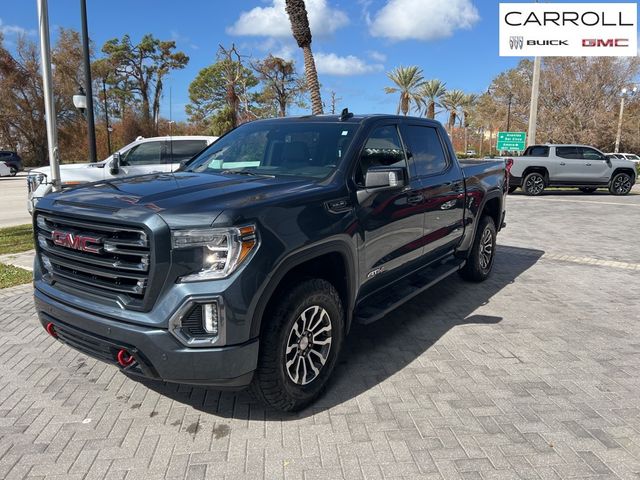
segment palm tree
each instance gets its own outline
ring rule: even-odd
[[[435,119],[435,108],[440,106],[441,97],[446,93],[445,83],[437,79],[432,79],[425,82],[420,89],[419,93],[425,106],[425,113],[427,118],[431,119]]]
[[[396,87],[385,87],[386,94],[400,93],[400,97],[397,109],[397,115],[401,112],[406,116],[408,114],[412,102],[419,108],[421,104],[421,98],[419,91],[423,83],[422,69],[417,66],[411,66],[407,67],[399,66],[392,71],[387,73],[388,78],[396,84]]]
[[[323,106],[320,91],[320,85],[318,79],[315,62],[311,48],[312,36],[309,25],[308,17],[304,0],[286,0],[286,11],[290,20],[293,35],[298,45],[303,51],[306,81],[310,92],[312,107],[312,114],[317,115],[323,113]]]
[[[450,133],[455,125],[455,123],[465,99],[465,93],[461,90],[456,89],[448,91],[443,95],[442,104],[445,109],[449,112],[449,119],[447,123],[448,128]]]
[[[475,106],[479,95],[471,93],[465,95],[461,106],[463,117],[464,134],[465,148],[465,154],[468,150],[468,129],[470,121],[470,114]]]

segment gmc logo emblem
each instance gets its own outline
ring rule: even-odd
[[[51,237],[54,244],[63,247],[91,253],[100,254],[102,249],[98,245],[102,243],[101,238],[80,235],[58,230],[54,230]]]
[[[629,47],[629,39],[582,39],[582,47]]]

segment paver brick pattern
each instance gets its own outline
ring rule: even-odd
[[[353,328],[328,391],[316,404],[299,414],[287,415],[267,410],[244,393],[222,393],[198,387],[134,381],[114,368],[78,353],[46,336],[35,317],[29,285],[0,291],[0,479],[86,479],[350,479],[640,479],[640,281],[637,269],[606,265],[606,261],[640,264],[638,197],[625,199],[633,207],[578,202],[589,197],[574,197],[570,215],[562,216],[568,205],[547,195],[542,200],[510,197],[508,227],[501,235],[493,277],[483,284],[468,284],[453,276],[373,325]],[[601,263],[563,259],[564,255],[605,261]]]

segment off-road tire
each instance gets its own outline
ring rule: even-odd
[[[293,285],[281,295],[281,299],[266,313],[261,334],[258,364],[249,390],[257,399],[277,410],[291,412],[302,409],[316,399],[322,392],[336,364],[342,345],[344,334],[344,312],[342,302],[338,293],[332,284],[322,279],[308,279]],[[290,335],[295,324],[305,310],[318,305],[327,312],[331,326],[331,345],[326,361],[315,378],[305,385],[295,384],[286,371],[286,357],[285,353]]]
[[[458,273],[466,280],[476,282],[482,282],[488,278],[492,270],[495,256],[497,231],[493,219],[489,216],[483,216],[480,220],[469,256],[465,265]],[[485,263],[488,245],[490,248],[488,263]],[[487,238],[491,240],[487,244]]]
[[[630,174],[622,172],[615,175],[611,180],[609,188],[609,192],[613,195],[620,196],[627,195],[631,190],[632,186],[632,178]]]
[[[545,181],[544,175],[540,173],[536,172],[532,172],[527,175],[524,179],[521,187],[523,191],[526,195],[533,196],[537,196],[542,194],[546,186]]]

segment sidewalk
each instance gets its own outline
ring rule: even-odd
[[[33,262],[35,250],[31,250],[29,251],[11,254],[0,255],[0,262],[7,265],[11,265],[25,269],[31,271],[33,270]]]

